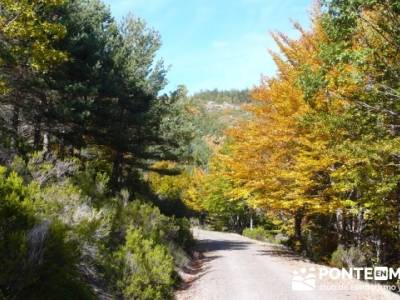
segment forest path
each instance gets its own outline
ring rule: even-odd
[[[357,280],[324,280],[316,279],[316,288],[311,291],[292,291],[292,279],[294,271],[299,271],[303,268],[316,268],[316,274],[321,266],[310,262],[303,258],[296,255],[284,247],[252,240],[237,234],[194,229],[194,235],[198,242],[199,251],[203,253],[202,257],[182,274],[186,282],[185,288],[176,293],[176,300],[262,300],[267,299],[294,300],[340,300],[344,299],[348,300],[359,299],[365,300],[386,299],[400,299],[400,297],[374,285],[369,285]],[[329,285],[343,285],[346,290],[336,290],[332,291],[320,290]],[[366,285],[367,289],[356,291],[349,289],[354,288],[358,285]]]

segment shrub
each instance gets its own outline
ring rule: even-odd
[[[265,241],[272,242],[274,241],[274,239],[273,235],[262,227],[256,227],[252,229],[250,228],[246,228],[244,229],[242,234],[247,237],[253,239],[261,241]]]
[[[78,243],[73,240],[69,239],[69,229],[61,223],[57,222],[44,222],[37,225],[29,231],[28,235],[29,253],[28,257],[25,261],[28,267],[27,272],[23,275],[21,280],[24,284],[20,292],[20,299],[54,299],[55,295],[59,300],[80,299],[95,299],[89,288],[85,283],[78,268],[80,256],[80,251]]]
[[[178,219],[172,218],[177,227],[176,234],[175,232],[175,237],[173,238],[174,242],[178,245],[184,250],[188,252],[190,252],[192,248],[193,249],[195,243],[190,227],[191,229],[191,224],[189,220],[185,218],[182,218]]]
[[[176,276],[175,267],[179,268],[187,263],[188,259],[184,249],[188,251],[193,243],[193,238],[190,231],[190,225],[187,220],[167,217],[161,214],[158,208],[146,203],[135,201],[126,204],[116,201],[111,219],[111,229],[108,241],[101,246],[101,254],[100,263],[111,289],[116,294],[127,299],[167,299],[171,296]]]
[[[365,266],[367,262],[367,257],[365,253],[359,248],[355,247],[351,247],[347,249],[342,246],[339,246],[336,251],[333,252],[331,258],[330,264],[335,267],[339,268],[343,268],[358,267]]]
[[[40,220],[34,213],[34,203],[31,199],[32,195],[28,187],[24,185],[22,180],[15,172],[7,176],[4,168],[0,168],[0,260],[2,264],[0,275],[0,294],[6,299],[54,299],[55,295],[60,299],[91,299],[89,289],[83,284],[77,267],[80,253],[77,243],[68,238],[69,230],[66,226],[56,221],[50,221]]]
[[[135,201],[123,206],[119,207],[116,213],[114,223],[115,236],[119,236],[123,240],[128,228],[141,229],[142,234],[147,238],[151,238],[155,242],[163,244],[168,244],[172,242],[187,250],[193,245],[193,239],[190,230],[190,223],[185,219],[177,219],[173,217],[167,217],[161,214],[159,209],[148,204]]]
[[[116,285],[121,289],[123,295],[126,299],[159,300],[168,299],[172,297],[173,275],[174,270],[173,257],[169,255],[166,247],[158,244],[150,238],[146,238],[138,229],[130,228],[127,234],[126,243],[120,250],[115,253],[115,259],[119,262],[117,272],[121,276]]]
[[[25,273],[23,268],[24,262],[28,256],[28,243],[26,236],[30,228],[32,228],[36,220],[29,209],[28,201],[24,201],[26,191],[21,184],[21,180],[17,177],[15,173],[7,177],[5,174],[5,169],[1,167],[0,172],[0,260],[2,265],[0,275],[0,289],[5,296],[10,295],[16,292],[20,289],[21,281],[21,276]]]
[[[110,298],[133,299],[167,299],[172,297],[173,286],[177,277],[175,270],[188,262],[187,252],[191,249],[193,242],[189,222],[185,219],[179,219],[162,215],[157,207],[130,198],[128,192],[124,192],[112,198],[107,188],[107,175],[94,172],[79,172],[75,178],[52,171],[50,166],[58,163],[46,162],[44,167],[39,161],[32,165],[33,174],[25,165],[23,161],[14,164],[15,172],[8,173],[6,168],[0,167],[0,260],[2,264],[0,275],[0,299],[92,299],[103,294]],[[73,171],[68,163],[68,172]]]
[[[315,261],[329,263],[330,258],[332,254],[336,249],[338,244],[337,233],[337,229],[333,225],[333,224],[330,220],[330,216],[319,214],[315,214],[308,218],[307,223],[303,224],[302,233],[302,238],[297,248],[295,247],[293,248]]]

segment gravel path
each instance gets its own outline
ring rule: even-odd
[[[386,299],[400,299],[400,297],[374,285],[367,285],[367,289],[355,291],[355,287],[366,284],[356,280],[339,280],[329,281],[317,279],[315,289],[311,291],[292,291],[292,279],[294,271],[299,271],[303,268],[320,268],[321,266],[310,262],[294,254],[283,247],[251,240],[237,234],[216,232],[194,229],[194,234],[199,243],[199,249],[204,256],[182,273],[186,283],[183,289],[176,293],[176,300],[249,300],[280,299],[310,300],[319,299],[324,300],[361,299],[365,300]],[[330,291],[322,290],[322,286],[343,284],[341,290]]]

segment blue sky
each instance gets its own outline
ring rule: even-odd
[[[277,30],[283,32],[292,37],[298,36],[290,20],[298,21],[305,27],[309,26],[309,16],[312,0],[104,0],[110,5],[113,15],[118,19],[130,12],[146,20],[149,25],[160,32],[163,44],[160,55],[171,68],[168,74],[169,85],[166,90],[171,90],[180,84],[185,84],[191,93],[204,89],[234,89],[250,88],[259,83],[261,74],[272,76],[276,70],[274,64],[266,49],[277,49],[268,32]]]

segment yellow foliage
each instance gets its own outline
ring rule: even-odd
[[[253,90],[252,96],[255,101],[250,109],[254,116],[253,120],[228,131],[231,141],[227,155],[220,154],[220,158],[230,171],[225,174],[235,182],[236,195],[246,195],[252,205],[274,211],[288,211],[292,212],[305,207],[310,210],[321,208],[320,199],[305,196],[308,190],[313,184],[310,176],[321,168],[325,168],[330,162],[329,158],[324,158],[321,162],[315,151],[316,146],[322,148],[326,145],[322,142],[316,143],[305,138],[301,139],[304,135],[298,121],[311,109],[304,99],[303,90],[295,83],[303,71],[301,67],[306,64],[315,69],[318,65],[318,45],[325,37],[320,29],[320,24],[316,19],[313,32],[306,32],[296,24],[301,34],[301,38],[293,41],[282,34],[273,33],[273,37],[284,55],[272,54],[278,68],[278,77],[270,79],[264,78],[259,86]],[[313,149],[307,150],[311,144]]]
[[[60,63],[67,60],[67,54],[53,48],[52,43],[56,40],[61,39],[66,33],[64,26],[58,23],[55,15],[52,20],[47,20],[40,15],[39,11],[45,11],[63,4],[65,0],[37,0],[33,1],[25,0],[0,0],[0,5],[2,12],[0,16],[0,37],[2,41],[2,51],[7,51],[9,55],[13,57],[15,62],[28,67],[34,71],[44,71],[52,65]],[[7,93],[4,81],[0,77],[0,93]],[[0,58],[0,64],[5,64],[4,59]]]

